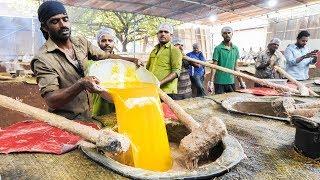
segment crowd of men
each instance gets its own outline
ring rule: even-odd
[[[46,1],[39,6],[38,13],[38,17],[41,24],[41,29],[46,41],[32,61],[31,67],[37,79],[41,94],[45,100],[51,112],[64,116],[70,119],[87,119],[95,115],[103,115],[114,111],[114,108],[111,95],[108,100],[102,99],[99,95],[100,90],[94,85],[100,82],[94,77],[86,76],[86,71],[93,61],[111,58],[131,61],[140,67],[141,63],[137,58],[123,57],[115,54],[114,51],[115,34],[113,30],[106,28],[99,31],[97,35],[98,48],[84,38],[71,36],[71,27],[65,7],[59,1]],[[192,97],[192,92],[191,88],[193,85],[196,92],[195,96],[205,96],[206,92],[219,94],[231,92],[235,91],[235,76],[224,72],[212,70],[210,79],[207,85],[207,92],[204,84],[205,70],[204,66],[193,62],[184,61],[182,57],[187,56],[202,61],[206,61],[198,43],[192,45],[194,51],[184,54],[183,49],[184,43],[179,39],[172,39],[173,33],[173,27],[169,24],[164,23],[159,26],[157,34],[158,43],[151,52],[147,61],[146,68],[159,80],[161,89],[174,99],[183,99]],[[268,45],[266,51],[262,52],[256,59],[256,76],[260,78],[279,78],[273,68],[276,65],[282,67],[297,80],[304,80],[308,79],[309,64],[315,63],[317,51],[310,51],[306,46],[310,34],[306,31],[301,31],[298,35],[296,44],[290,44],[285,51],[284,56],[278,49],[280,44],[280,40],[276,38],[272,39]],[[238,47],[232,42],[233,30],[229,27],[224,27],[221,31],[223,40],[214,50],[212,59],[214,63],[220,66],[234,70],[237,70],[237,61],[240,57]],[[240,77],[238,80],[241,88],[246,88],[245,84]],[[93,107],[90,105],[93,99]]]

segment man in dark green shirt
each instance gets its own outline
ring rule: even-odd
[[[231,41],[232,35],[233,35],[233,31],[231,27],[224,27],[221,31],[223,39],[224,39],[222,43],[220,45],[216,46],[214,50],[213,57],[214,64],[230,69],[235,70],[237,69],[237,61],[239,58],[239,52],[238,47],[234,45]],[[211,75],[211,81],[209,81],[209,86],[208,91],[211,92],[213,91],[213,85],[214,83],[214,88],[215,94],[219,94],[236,91],[235,90],[235,84],[234,75],[217,70],[215,74],[212,68]],[[245,85],[243,81],[239,78],[239,82],[240,82],[242,88],[245,88]],[[213,80],[214,78],[214,82],[213,84]]]

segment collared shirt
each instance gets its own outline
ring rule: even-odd
[[[160,44],[156,45],[150,54],[149,59],[147,63],[146,68],[155,75],[159,81],[163,80],[165,77],[172,73],[176,73],[179,77],[180,74],[182,62],[182,54],[179,49],[175,47],[169,42],[164,45],[160,47]],[[169,93],[177,93],[177,85],[178,77],[173,80],[163,85],[161,88],[164,92]]]
[[[309,77],[309,65],[313,63],[313,58],[306,58],[301,61],[302,62],[297,63],[296,60],[298,58],[309,53],[309,48],[307,47],[299,48],[294,44],[290,44],[286,49],[284,54],[287,62],[286,65],[286,71],[297,80],[307,80]]]
[[[102,98],[99,94],[95,93],[92,93],[92,112],[93,118],[97,118],[97,117],[109,114],[113,112],[115,112],[115,108],[114,104]],[[88,70],[92,64],[94,64],[95,61],[89,60],[87,63],[87,64]],[[112,51],[111,54],[114,54],[114,51]]]
[[[256,70],[255,76],[259,78],[266,79],[270,79],[279,78],[279,76],[274,69],[270,64],[270,62],[274,61],[274,65],[277,65],[281,67],[281,68],[285,68],[285,58],[281,52],[277,50],[272,55],[268,49],[267,50],[261,53],[257,56],[255,64]]]
[[[203,76],[205,72],[205,70],[203,66],[199,67],[195,67],[191,65],[190,64],[189,71],[189,75],[192,76]],[[187,53],[186,55],[191,58],[192,58],[202,61],[206,61],[204,57],[202,52],[201,51],[197,53],[197,52],[192,51],[192,52]]]
[[[217,61],[217,65],[233,70],[234,70],[236,64],[238,59],[239,59],[239,52],[238,47],[232,44],[232,45],[230,48],[224,45],[223,41],[221,44],[215,47],[213,55],[213,60],[216,61]],[[234,75],[217,70],[215,74],[215,80],[214,80],[216,84],[234,84]]]
[[[66,88],[71,86],[84,76],[86,69],[87,69],[85,65],[89,58],[90,59],[97,60],[106,58],[106,53],[98,48],[92,45],[89,41],[84,38],[80,37],[71,38],[72,45],[75,52],[75,56],[79,65],[75,66],[73,60],[71,58],[61,51],[59,47],[50,39],[48,39],[31,62],[31,67],[33,71],[36,76],[38,85],[40,88],[40,92],[43,97],[47,92],[52,92],[56,90]],[[91,105],[91,99],[90,94],[86,91],[82,91],[72,100],[64,105],[58,109],[53,109],[49,108],[49,111],[58,114],[62,115],[70,119],[81,117],[87,118],[91,117],[90,109]]]

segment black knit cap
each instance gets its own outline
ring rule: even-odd
[[[67,13],[65,8],[61,2],[57,1],[47,1],[43,3],[39,6],[38,13],[38,18],[41,23],[45,23],[48,20],[53,16],[57,15],[58,14],[65,14]]]

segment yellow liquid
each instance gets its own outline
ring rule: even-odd
[[[130,151],[117,159],[122,163],[136,167],[156,171],[166,171],[172,168],[172,160],[166,130],[157,87],[153,84],[136,82],[131,82],[129,83],[102,83],[101,85],[107,89],[112,94],[116,109],[118,129],[119,132],[128,136],[131,141],[131,146]]]

